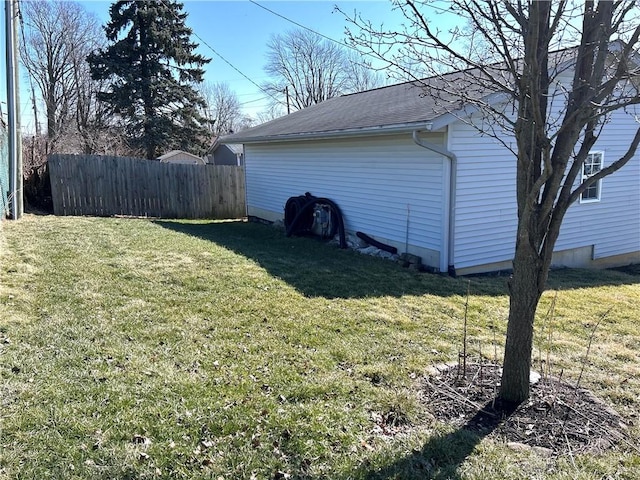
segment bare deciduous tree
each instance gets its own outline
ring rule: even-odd
[[[22,2],[22,11],[25,17],[25,37],[21,47],[21,59],[27,71],[37,86],[44,103],[47,120],[47,133],[49,149],[53,148],[60,136],[73,127],[78,114],[87,116],[87,95],[92,87],[89,83],[80,81],[87,76],[86,57],[98,45],[102,36],[98,19],[76,2],[36,1]]]
[[[107,106],[98,99],[98,93],[105,88],[103,81],[92,80],[85,53],[83,57],[78,56],[74,58],[74,80],[73,87],[75,91],[75,107],[74,111],[75,129],[78,136],[82,153],[89,154],[94,154],[109,148],[114,142],[119,143],[121,134],[108,110]],[[103,44],[96,41],[93,45],[92,51],[98,48]]]
[[[354,92],[377,86],[381,83],[379,77],[374,71],[369,69],[369,64],[362,60],[356,55],[348,54],[345,48],[310,31],[300,29],[273,36],[268,44],[267,63],[264,70],[274,79],[264,85],[265,90],[274,98],[281,99],[280,105],[301,109],[344,93]]]
[[[506,401],[519,403],[528,397],[535,311],[546,285],[553,252],[567,209],[600,180],[622,168],[634,155],[640,142],[640,128],[626,140],[626,152],[595,171],[587,164],[590,153],[612,113],[635,109],[640,102],[638,56],[637,49],[640,32],[637,7],[633,1],[596,1],[572,2],[453,0],[449,12],[469,20],[470,28],[443,31],[438,28],[438,19],[430,1],[394,1],[407,20],[403,31],[382,31],[358,16],[349,18],[360,29],[350,37],[354,44],[383,60],[400,75],[422,85],[426,94],[436,97],[442,107],[468,121],[468,106],[480,111],[484,120],[481,125],[473,123],[483,134],[493,136],[512,152],[516,163],[517,227],[513,273],[509,281],[510,307],[500,397]]]
[[[260,124],[268,122],[283,116],[287,114],[284,108],[279,104],[273,104],[265,110],[258,113],[256,117],[256,121]]]
[[[207,120],[209,125],[208,127],[213,134],[220,135],[231,133],[247,128],[251,125],[251,119],[243,113],[240,102],[236,94],[227,83],[212,83],[204,82],[198,86],[199,92],[204,99],[206,104],[203,111],[203,115]]]
[[[355,51],[352,50],[347,53],[344,68],[344,74],[346,78],[346,89],[345,93],[350,93],[359,92],[376,88],[386,84],[381,75],[372,65],[371,62]]]

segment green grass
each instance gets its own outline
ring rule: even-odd
[[[508,307],[505,276],[457,278],[406,271],[396,264],[328,246],[310,239],[286,238],[273,227],[237,222],[158,222],[128,219],[64,218],[27,216],[21,221],[0,224],[0,479],[303,478],[314,479],[433,478],[485,479],[502,478],[640,478],[640,455],[625,443],[602,455],[555,459],[510,450],[495,439],[478,439],[440,424],[419,397],[419,378],[430,365],[455,360],[460,349],[467,282],[472,282],[469,309],[470,348],[475,356],[501,357]],[[537,322],[536,363],[549,352],[552,373],[576,380],[593,326],[610,305],[614,308],[598,328],[581,382],[635,424],[628,430],[629,442],[639,444],[640,384],[640,278],[634,270],[598,272],[565,270],[552,273],[550,288],[559,291],[555,316],[550,322]],[[375,420],[383,415],[402,425],[400,435],[382,434]],[[555,292],[544,294],[540,309],[542,319]]]

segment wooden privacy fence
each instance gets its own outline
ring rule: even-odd
[[[213,219],[238,218],[246,216],[244,168],[235,166],[191,165],[164,163],[157,161],[125,157],[105,156],[61,155],[55,154],[48,157],[54,211],[54,215],[73,215],[106,216],[119,215],[170,218],[209,218]]]

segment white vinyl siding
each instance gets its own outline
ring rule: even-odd
[[[517,227],[516,184],[516,158],[502,144],[489,137],[482,137],[474,127],[459,121],[449,127],[448,148],[456,154],[458,161],[455,227],[454,265],[458,269],[500,262],[509,261],[513,258]],[[565,217],[555,251],[594,246],[594,259],[640,251],[640,151],[619,171],[602,179],[599,187],[600,201],[575,202],[569,209]],[[624,154],[638,126],[631,114],[620,111],[614,113],[605,127],[593,151],[602,152],[603,168]]]
[[[557,244],[557,250],[594,245],[593,258],[597,259],[640,251],[640,151],[637,151],[633,158],[618,171],[601,179],[601,199],[597,202],[576,202],[569,209],[565,218]],[[613,114],[592,151],[603,152],[603,169],[625,154],[638,126],[630,112],[617,111]]]
[[[471,125],[459,121],[449,126],[449,149],[455,153],[458,159],[456,189],[456,195],[454,249],[454,266],[459,269],[510,260],[513,256],[517,223],[515,180],[516,158],[502,144],[488,136],[483,136]]]
[[[414,144],[410,135],[353,139],[342,139],[265,144],[248,144],[245,148],[247,201],[249,212],[265,210],[282,215],[287,198],[309,192],[315,196],[328,198],[336,202],[342,211],[346,229],[353,232],[361,231],[371,236],[392,240],[404,245],[407,225],[407,205],[410,211],[409,226],[409,244],[441,252],[443,237],[443,204],[444,190],[443,165],[445,160],[441,156]],[[442,135],[432,135],[424,139],[442,143]]]

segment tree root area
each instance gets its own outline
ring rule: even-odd
[[[501,367],[495,364],[475,363],[466,365],[466,375],[463,375],[463,367],[458,365],[438,367],[433,375],[426,378],[423,392],[426,404],[435,418],[476,433],[481,436],[490,436],[501,439],[516,449],[533,449],[543,454],[558,455],[601,452],[624,440],[626,427],[618,414],[586,389],[576,387],[556,378],[542,378],[531,386],[530,399],[517,406],[504,405],[497,399],[501,377]]]

